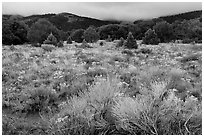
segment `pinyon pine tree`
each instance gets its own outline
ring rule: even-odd
[[[154,30],[150,29],[145,33],[145,37],[143,37],[143,43],[146,44],[157,45],[159,43],[159,39],[157,35]]]
[[[69,36],[67,40],[67,44],[72,44],[72,40],[70,36]]]
[[[91,48],[91,46],[87,43],[85,39],[82,41],[82,45],[81,43],[80,48]]]
[[[48,39],[44,41],[44,44],[50,44],[57,45],[57,40],[55,36],[51,33],[47,38]]]
[[[137,49],[138,47],[136,40],[135,41],[134,37],[130,31],[128,35],[128,36],[125,43],[124,44],[125,49],[126,48],[133,49]]]

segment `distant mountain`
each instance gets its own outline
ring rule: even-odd
[[[200,10],[196,11],[195,11],[183,13],[174,15],[160,17],[160,19],[162,19],[168,22],[168,23],[172,23],[177,20],[180,20],[181,21],[185,19],[186,20],[194,19],[198,18],[202,18],[202,11]]]
[[[87,17],[79,16],[71,13],[67,13],[63,12],[65,13],[53,14],[34,15],[24,17],[19,15],[3,15],[2,19],[5,20],[12,18],[13,19],[24,21],[29,27],[35,22],[38,20],[43,18],[46,19],[52,23],[59,29],[65,31],[71,31],[75,29],[81,29],[79,28],[85,29],[92,25],[96,27],[99,27],[103,25],[112,24],[119,24],[123,22],[117,21],[111,21],[101,20]],[[200,9],[199,11],[195,11],[189,12],[173,15],[167,16],[163,16],[161,17],[148,20],[138,20],[134,21],[134,24],[141,23],[141,22],[150,23],[153,21],[154,22],[158,22],[162,20],[164,20],[170,23],[171,23],[177,20],[188,20],[198,18],[202,19],[202,12]]]
[[[188,20],[202,17],[202,12],[200,9],[199,11],[195,11],[183,13],[175,15],[167,16],[159,17],[162,19],[168,22],[169,23],[171,23],[177,20],[185,20],[183,19]]]
[[[24,21],[29,27],[35,22],[38,20],[43,18],[46,19],[52,23],[59,29],[65,31],[70,31],[74,29],[78,29],[80,28],[85,29],[92,25],[96,27],[99,27],[103,25],[112,24],[118,24],[121,22],[115,21],[106,21],[92,18],[79,16],[74,14],[68,13],[61,13],[57,14],[51,14],[37,15],[33,15],[25,17],[20,18],[19,20]],[[3,15],[3,19],[7,19],[13,16],[9,15]]]
[[[156,20],[163,20],[169,22],[167,23],[172,23],[176,21],[177,20],[181,20],[179,21],[186,20],[194,19],[198,18],[202,18],[202,11],[201,10],[195,11],[183,13],[174,15],[164,16],[157,18],[151,19],[155,21]],[[137,24],[139,22],[146,21],[144,20],[137,20],[133,22],[135,23],[133,24]]]

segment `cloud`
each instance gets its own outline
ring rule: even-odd
[[[2,10],[3,14],[18,14],[27,16],[28,15],[37,14],[56,13],[65,12],[69,12],[83,16],[86,16],[101,19],[109,19],[126,20],[133,21],[139,19],[145,19],[157,17],[167,15],[171,15],[173,14],[202,9],[202,3],[200,2],[162,2],[126,2],[75,2],[77,3],[71,2],[54,2],[56,3],[50,2],[28,2],[30,3],[22,2],[13,3],[15,2],[8,2],[10,3],[3,2],[2,5]]]

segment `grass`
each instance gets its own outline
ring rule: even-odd
[[[200,48],[179,44],[179,47],[164,44],[152,46],[143,45],[138,49],[139,53],[118,48],[110,41],[102,46],[96,43],[91,49],[84,49],[75,47],[71,44],[67,47],[57,48],[48,52],[41,47],[31,47],[28,45],[19,45],[12,49],[6,46],[2,46],[2,108],[3,112],[2,123],[3,134],[14,135],[14,134],[61,135],[146,135],[202,135],[202,80],[201,76],[202,68]],[[184,61],[175,59],[178,53]],[[194,53],[189,55],[192,49]],[[150,59],[158,59],[155,62]],[[134,52],[134,56],[129,56]]]

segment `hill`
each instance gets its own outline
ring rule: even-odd
[[[51,14],[37,15],[33,15],[20,18],[19,20],[24,21],[29,27],[35,22],[38,20],[43,18],[46,19],[52,23],[59,29],[65,31],[70,31],[74,29],[78,29],[80,28],[85,29],[92,25],[96,27],[99,27],[103,25],[112,24],[118,24],[121,22],[115,21],[106,21],[92,18],[79,16],[74,14],[68,13],[60,13],[58,14]],[[11,15],[3,15],[3,19],[8,19],[13,16]]]
[[[194,19],[198,18],[202,18],[202,11],[200,10],[196,11],[189,12],[183,13],[182,13],[174,15],[162,16],[161,17],[152,19],[152,22],[153,21],[162,20],[169,22],[167,23],[172,23],[176,21],[177,20],[181,20],[179,21],[186,20]],[[133,22],[135,23],[133,24],[136,24],[143,21],[146,22],[146,20],[137,20]],[[151,21],[151,18],[150,20],[147,21]]]
[[[180,21],[184,20],[188,20],[198,18],[202,18],[202,11],[200,10],[196,11],[195,11],[183,13],[175,15],[167,16],[160,17],[160,19],[162,19],[168,22],[168,23],[172,23],[177,20],[182,20]]]
[[[69,31],[80,28],[85,29],[92,25],[96,27],[99,27],[103,25],[112,24],[119,24],[122,22],[118,21],[111,21],[101,20],[87,17],[79,16],[71,13],[67,13],[63,12],[65,13],[53,14],[34,15],[24,17],[19,15],[3,15],[3,20],[6,20],[12,18],[23,21],[30,27],[32,24],[38,20],[43,18],[46,19],[52,23],[59,29],[65,31]],[[157,18],[152,19],[153,21],[160,20],[164,20],[168,22],[168,23],[172,23],[177,20],[188,20],[198,18],[202,18],[202,11],[200,10],[196,11],[195,11],[178,14],[174,15],[164,16]],[[133,22],[135,23],[134,24],[140,23],[146,20],[137,20]]]

